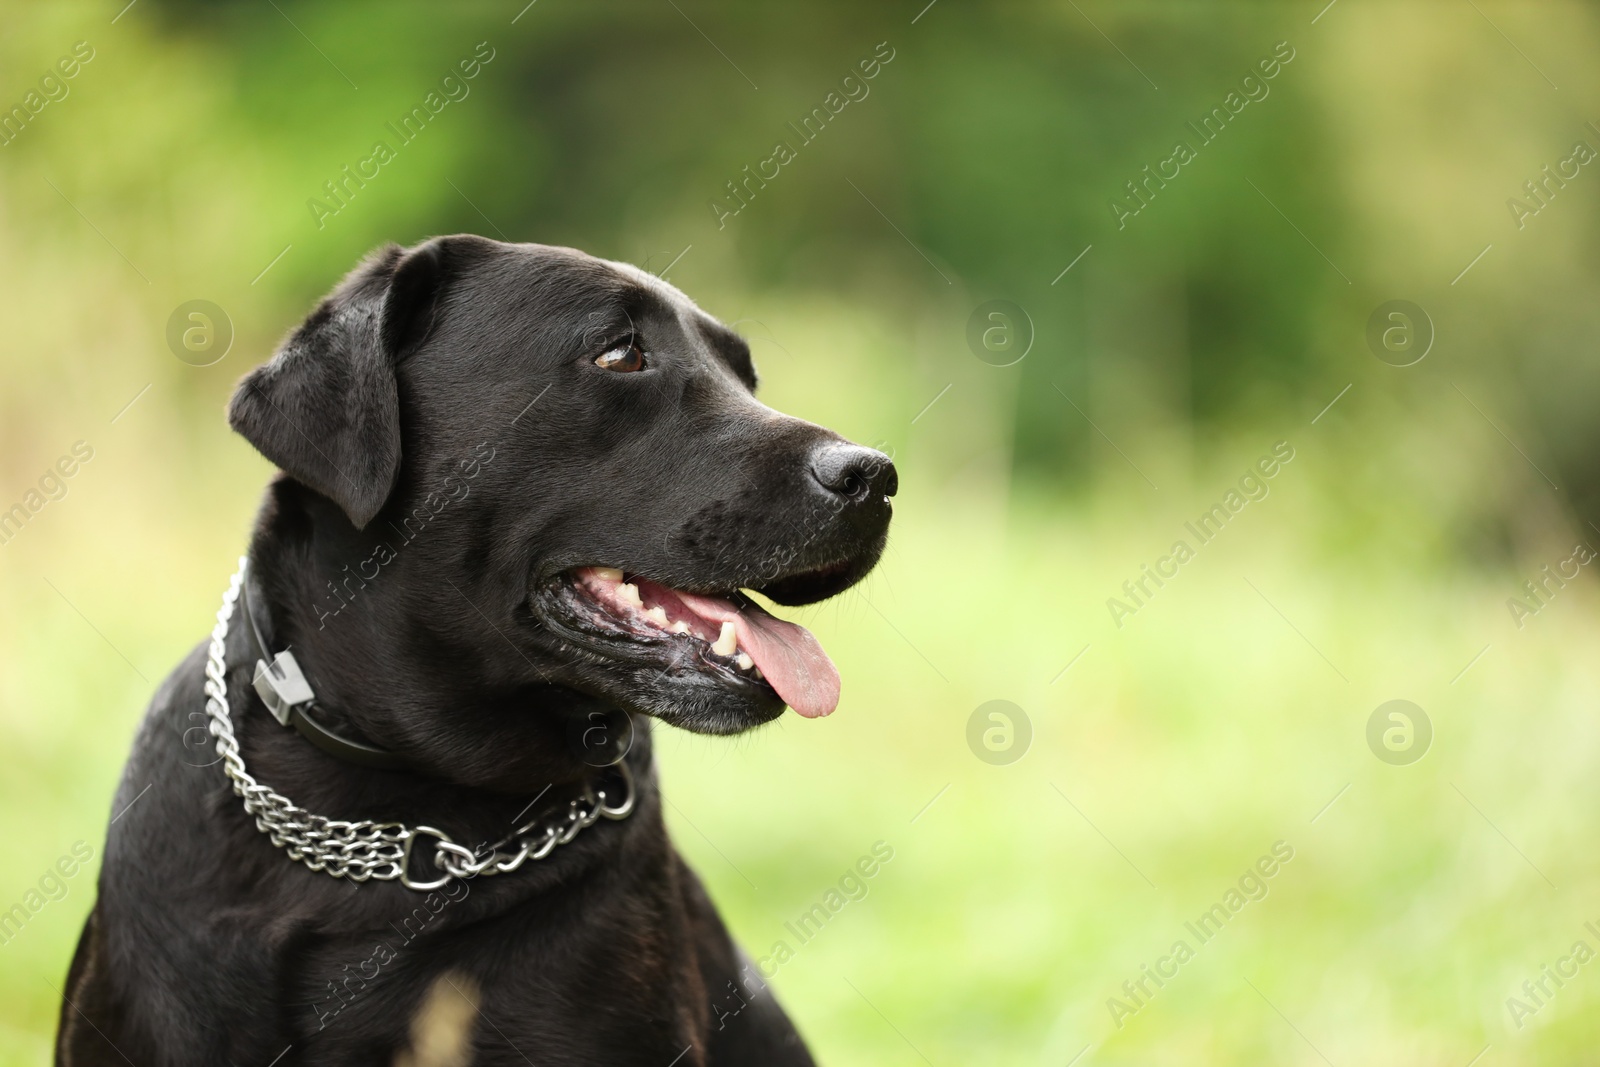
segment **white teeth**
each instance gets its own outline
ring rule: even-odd
[[[623,571],[617,568],[605,567],[595,567],[592,571],[594,576],[604,581],[613,582],[620,582],[623,577]]]
[[[621,600],[636,608],[642,608],[642,600],[636,586],[630,583],[624,583],[618,586],[618,595]]]
[[[646,618],[659,627],[664,628],[668,626],[668,618],[663,608],[659,606],[651,608],[645,612]]]
[[[691,632],[691,628],[688,623],[679,620],[672,623],[668,631],[673,634],[685,634]]]
[[[754,665],[754,661],[746,652],[740,651],[734,659],[741,670],[750,670]]]
[[[722,622],[719,636],[712,646],[711,651],[720,656],[731,656],[737,649],[736,627],[732,620]]]

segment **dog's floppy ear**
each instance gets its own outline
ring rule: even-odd
[[[285,473],[337,503],[357,528],[364,528],[388,499],[400,471],[401,451],[396,361],[427,336],[444,274],[443,239],[436,239],[408,251],[392,244],[376,252],[346,277],[279,349],[272,360],[244,377],[229,404],[229,424]]]

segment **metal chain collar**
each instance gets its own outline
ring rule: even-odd
[[[210,641],[204,687],[210,732],[217,740],[217,751],[234,791],[257,826],[278,847],[310,869],[357,882],[398,880],[410,890],[436,890],[451,880],[510,873],[527,862],[541,860],[602,818],[621,821],[631,813],[636,799],[632,777],[626,763],[615,764],[623,782],[623,797],[613,805],[604,787],[586,789],[584,796],[571,800],[564,816],[535,818],[498,841],[472,850],[455,842],[447,833],[429,826],[386,822],[333,820],[307,811],[253,778],[246,769],[231,721],[226,678],[225,641],[249,560],[243,556],[220,606]],[[419,881],[410,872],[413,851],[419,837],[433,839],[432,866],[443,873],[437,878]]]

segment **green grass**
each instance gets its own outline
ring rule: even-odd
[[[1236,531],[1231,528],[1119,633],[1097,601],[1119,583],[1097,554],[1122,555],[1058,514],[1022,512],[1004,535],[948,511],[922,524],[912,503],[893,560],[863,596],[817,613],[845,667],[847,700],[836,721],[788,724],[734,756],[697,741],[667,746],[666,778],[682,811],[678,834],[748,942],[760,946],[874,838],[894,842],[897,853],[862,904],[852,904],[779,976],[778,987],[829,1062],[1063,1063],[1089,1044],[1096,1064],[1287,1062],[1343,1062],[1462,1065],[1492,1042],[1497,1063],[1585,1063],[1600,987],[1584,972],[1520,1031],[1511,1026],[1504,1000],[1581,935],[1584,920],[1600,918],[1582,842],[1593,832],[1593,729],[1584,706],[1595,680],[1580,650],[1595,638],[1592,590],[1574,590],[1519,634],[1502,605],[1511,580],[1305,557],[1316,496],[1286,486]],[[964,719],[981,701],[1010,698],[1029,712],[1037,731],[1031,752],[1012,767],[987,767],[965,748]],[[1377,704],[1401,696],[1424,706],[1438,731],[1431,751],[1412,767],[1385,766],[1365,748],[1365,721]],[[1204,947],[1183,929],[1280,838],[1296,850],[1268,888]],[[1194,959],[1119,1030],[1105,1002],[1181,937],[1198,949]],[[1305,635],[1304,639],[1243,580],[1248,576]],[[1091,650],[1055,684],[1050,681],[1086,642]],[[1491,649],[1454,685],[1452,679],[1487,642]],[[913,824],[911,818],[948,783],[950,789]]]
[[[1079,504],[987,497],[939,468],[936,427],[901,449],[903,491],[891,553],[861,590],[799,613],[837,657],[846,683],[842,708],[827,721],[784,720],[748,738],[712,739],[659,730],[671,829],[744,943],[760,956],[782,939],[796,950],[772,983],[826,1063],[839,1064],[1061,1064],[1091,1045],[1082,1063],[1354,1063],[1462,1067],[1488,1043],[1496,1064],[1585,1064],[1596,1037],[1600,968],[1585,968],[1519,1031],[1504,1002],[1600,919],[1586,842],[1596,838],[1594,596],[1587,575],[1518,631],[1503,604],[1524,575],[1467,569],[1419,548],[1449,522],[1390,475],[1365,481],[1366,505],[1389,519],[1351,531],[1344,432],[1337,424],[1304,438],[1267,500],[1252,504],[1119,631],[1103,602],[1229,484],[1260,446],[1218,447],[1219,459],[1158,493],[1108,465],[1103,486]],[[238,489],[205,521],[198,489],[174,494],[175,515],[141,512],[110,458],[57,507],[83,510],[55,528],[28,529],[3,577],[7,596],[4,743],[18,757],[0,787],[0,828],[10,853],[0,899],[14,900],[77,838],[100,847],[119,764],[148,688],[121,654],[153,681],[207,626],[253,493]],[[88,873],[1,950],[0,1063],[38,1062],[46,1053],[62,973],[92,892]],[[1365,720],[1379,703],[1400,696],[1424,707],[1437,731],[1431,751],[1413,766],[1385,766],[1365,747]],[[1031,748],[1018,763],[991,767],[967,749],[966,721],[978,704],[998,697],[1022,706],[1034,727]],[[1295,855],[1207,945],[1184,929],[1280,839]],[[895,852],[855,899],[803,945],[785,929],[880,840]],[[1115,1027],[1106,1002],[1182,937],[1198,951],[1147,1005]],[[124,559],[95,552],[95,521],[121,514],[146,534]],[[251,485],[259,463],[212,473]],[[48,576],[107,639],[40,580]]]

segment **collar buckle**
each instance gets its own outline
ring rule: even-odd
[[[277,654],[270,665],[264,660],[257,659],[253,687],[274,717],[281,725],[288,726],[295,710],[311,705],[314,699],[314,693],[292,653],[286,650]]]

